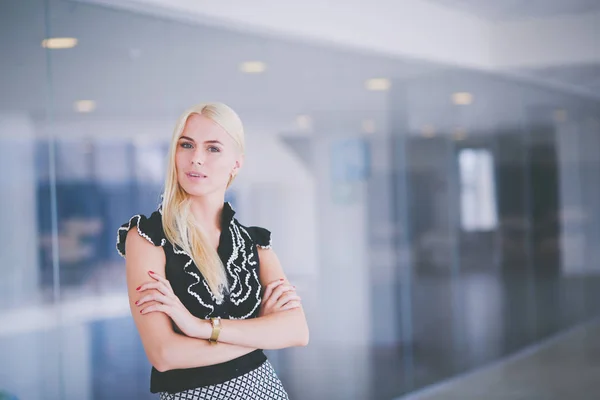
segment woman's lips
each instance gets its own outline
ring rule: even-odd
[[[207,176],[201,173],[193,172],[187,172],[186,175],[189,179],[196,181],[202,180],[206,178]]]

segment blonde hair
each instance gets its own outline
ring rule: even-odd
[[[178,141],[185,127],[187,121],[192,114],[198,114],[208,118],[220,126],[232,137],[239,148],[239,150],[243,155],[245,148],[243,125],[238,115],[226,104],[213,102],[194,105],[185,111],[177,120],[170,145],[162,205],[162,219],[163,227],[167,240],[183,249],[192,259],[217,300],[222,300],[224,294],[228,289],[228,285],[226,272],[218,253],[210,244],[205,233],[200,228],[190,209],[191,202],[188,195],[178,183],[175,159]],[[236,177],[232,174],[226,188],[228,188]]]

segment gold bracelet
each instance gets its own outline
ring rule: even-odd
[[[211,345],[215,345],[218,343],[218,339],[221,329],[221,320],[218,316],[214,318],[210,318],[210,322],[212,326],[212,332],[211,336],[208,340]]]

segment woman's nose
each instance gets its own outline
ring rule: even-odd
[[[204,156],[201,151],[196,151],[193,156],[192,160],[192,164],[196,164],[200,165],[204,164]]]

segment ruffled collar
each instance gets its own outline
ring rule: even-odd
[[[221,228],[224,229],[230,224],[236,212],[231,205],[227,200],[224,204],[221,217]],[[160,196],[160,202],[157,209],[162,216],[164,195],[162,193]]]
[[[222,212],[221,219],[221,228],[224,229],[230,224],[236,212],[235,211],[229,202],[225,202],[224,205]]]

